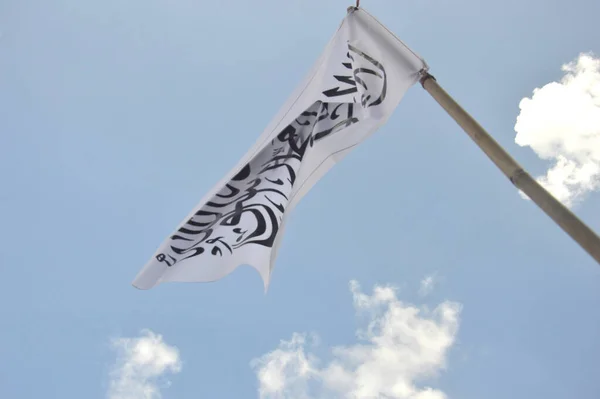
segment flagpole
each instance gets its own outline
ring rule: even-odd
[[[508,177],[511,182],[534,202],[586,251],[600,264],[600,238],[585,224],[559,201],[555,198],[524,170],[458,103],[439,85],[434,77],[424,70],[420,82],[423,87],[462,128],[497,167]]]

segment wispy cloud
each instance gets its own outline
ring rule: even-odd
[[[524,98],[520,103],[520,112],[515,127],[517,134],[514,142],[521,146],[529,146],[540,158],[552,161],[552,165],[544,176],[539,176],[538,181],[567,206],[571,206],[584,198],[588,193],[600,189],[600,60],[589,54],[581,54],[576,60],[563,66],[564,76],[560,81],[550,83],[534,90],[531,98]]]
[[[432,291],[434,287],[437,282],[437,275],[438,274],[434,273],[427,276],[421,280],[420,284],[419,293],[421,296],[425,296],[429,295]]]
[[[112,340],[112,345],[119,355],[111,373],[111,378],[108,395],[108,399],[161,399],[160,387],[161,378],[170,373],[177,373],[181,371],[181,363],[178,349],[165,343],[162,336],[145,329],[139,337],[129,338],[119,338]],[[162,380],[164,386],[170,383],[166,380]]]
[[[401,302],[394,287],[376,285],[371,296],[360,291],[359,283],[352,281],[350,285],[355,309],[359,315],[368,316],[365,325],[357,331],[358,342],[352,345],[331,348],[331,361],[324,363],[310,351],[314,344],[313,339],[304,334],[295,333],[289,341],[282,341],[278,348],[253,361],[252,365],[256,372],[259,383],[259,394],[262,399],[303,399],[329,397],[364,399],[380,398],[395,399],[442,399],[447,397],[442,391],[422,384],[426,379],[434,376],[445,367],[448,352],[455,340],[459,325],[460,305],[454,302],[445,301],[431,311]]]

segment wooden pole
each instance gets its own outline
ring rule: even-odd
[[[593,258],[600,264],[600,238],[585,224],[559,201],[555,198],[524,170],[453,98],[440,86],[432,75],[424,71],[420,81],[423,87],[462,128],[489,158],[509,179],[513,184],[524,193],[552,219]]]

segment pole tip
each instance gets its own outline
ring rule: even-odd
[[[434,80],[434,81],[436,80],[434,76],[429,73],[428,70],[424,69],[420,71],[420,73],[421,77],[420,77],[419,81],[424,88],[424,86],[425,82],[430,79]]]
[[[356,5],[354,6],[350,6],[347,8],[347,12],[350,13],[354,11],[359,9],[360,4],[360,0],[356,0]]]

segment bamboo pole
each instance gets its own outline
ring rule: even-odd
[[[524,193],[552,219],[593,258],[600,264],[600,238],[594,232],[566,207],[546,190],[521,167],[455,100],[439,85],[434,77],[427,72],[424,72],[420,81],[423,87],[460,126],[499,169],[508,177],[512,184]]]

